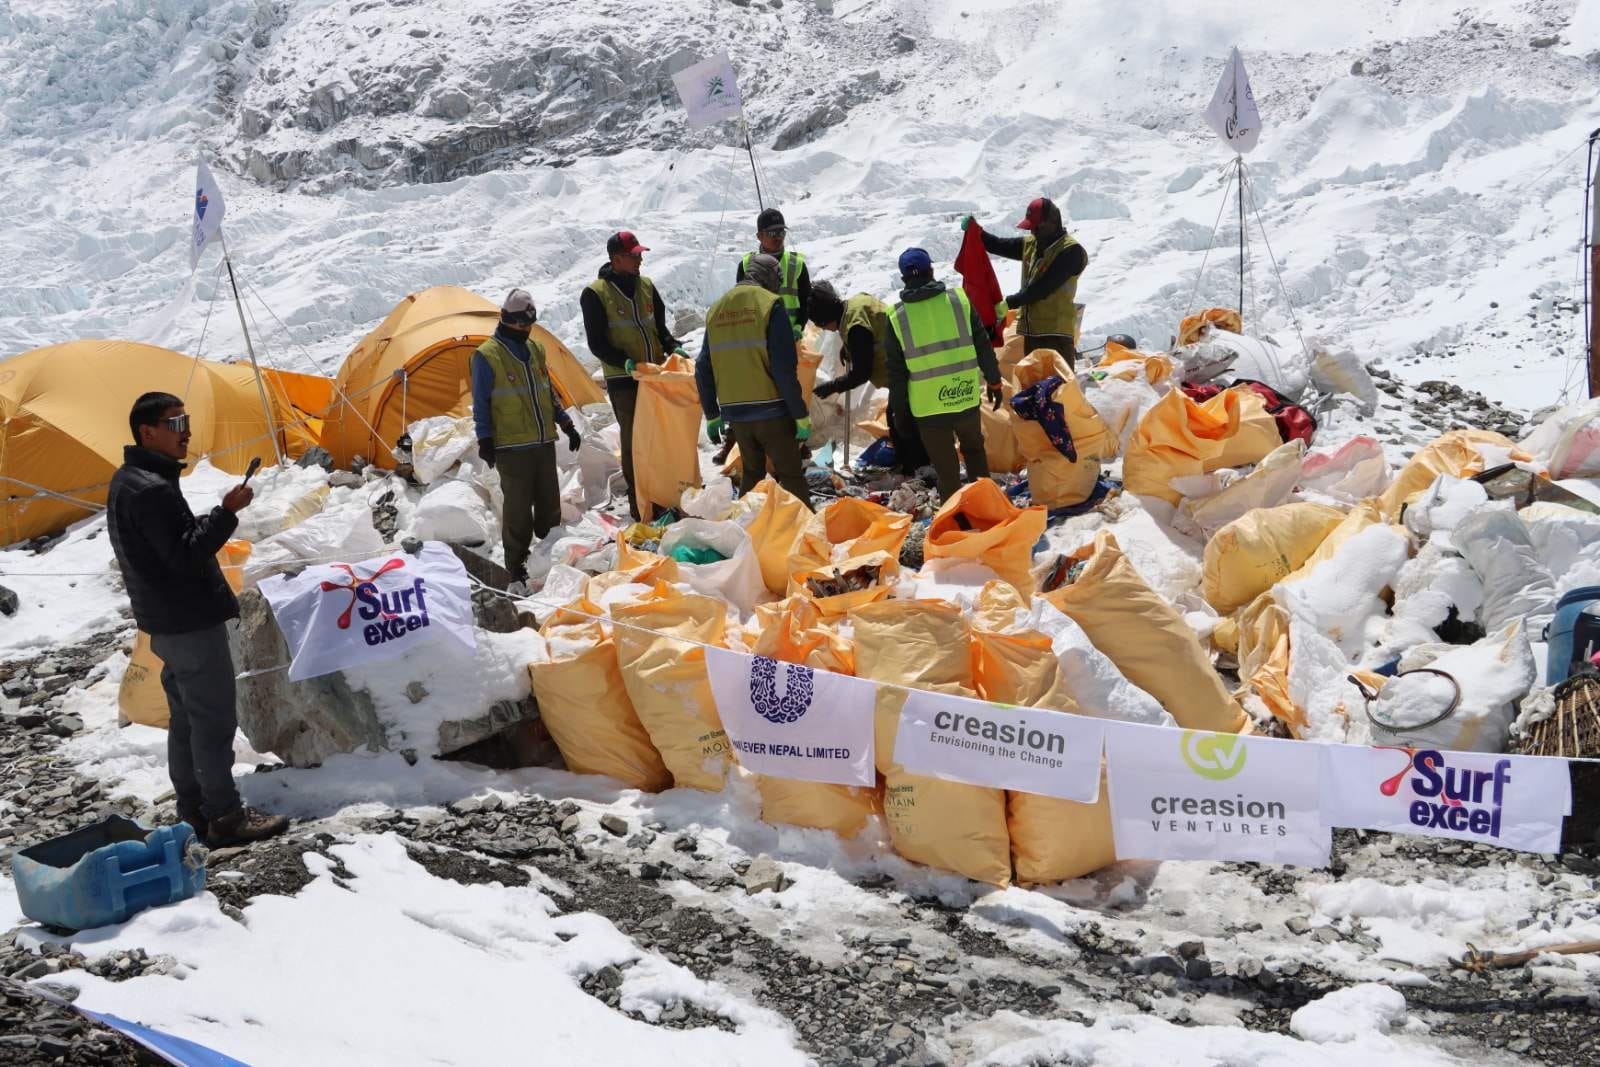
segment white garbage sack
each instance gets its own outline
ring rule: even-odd
[[[1099,381],[1086,381],[1082,383],[1084,397],[1118,438],[1119,450],[1125,450],[1129,440],[1143,417],[1161,398],[1170,387],[1166,382],[1163,389],[1153,386],[1141,378],[1127,379],[1109,377]]]
[[[1016,627],[1035,630],[1051,638],[1052,650],[1058,661],[1061,676],[1084,714],[1152,725],[1174,726],[1174,720],[1155,698],[1129,681],[1110,658],[1094,646],[1080,625],[1040,597],[1034,599],[1030,608],[1017,610]]]
[[[251,504],[238,513],[239,524],[234,537],[258,543],[295,526],[321,511],[329,495],[328,473],[319,466],[268,467],[262,470],[251,483],[255,494]],[[237,479],[226,475],[228,488],[237,483]]]
[[[1368,370],[1356,354],[1348,350],[1332,351],[1320,347],[1314,350],[1310,371],[1311,384],[1321,392],[1332,394],[1342,393],[1354,396],[1361,402],[1364,412],[1369,415],[1376,411],[1379,401],[1378,390]]]
[[[1432,539],[1444,548],[1452,548],[1451,532],[1462,519],[1488,501],[1488,493],[1480,483],[1441,473],[1419,497],[1406,506],[1403,518],[1404,526],[1420,539]]]
[[[1174,349],[1170,354],[1174,364],[1174,377],[1178,382],[1188,385],[1204,384],[1220,378],[1228,379],[1233,377],[1232,369],[1239,357],[1238,352],[1231,348],[1208,344],[1206,339],[1213,335],[1225,332],[1207,329],[1201,341]]]
[[[416,421],[407,429],[412,441],[412,464],[415,478],[420,484],[428,485],[443,477],[464,458],[476,454],[476,442],[473,419],[469,416],[458,418],[442,415]]]
[[[1253,509],[1274,507],[1289,502],[1300,476],[1305,445],[1298,439],[1286,443],[1269,454],[1247,474],[1227,468],[1201,475],[1183,476],[1171,479],[1170,484],[1185,497],[1173,517],[1175,528],[1206,541],[1221,528]]]
[[[540,585],[555,566],[565,565],[590,574],[604,573],[615,568],[617,526],[599,521],[594,512],[583,514],[577,521],[557,526],[531,548],[527,565],[530,587]]]
[[[1593,546],[1600,545],[1600,517],[1566,505],[1550,502],[1537,502],[1517,512],[1527,529],[1538,557],[1558,583],[1581,559],[1600,555]]]
[[[1456,688],[1437,675],[1411,674],[1388,681],[1373,708],[1373,718],[1399,728],[1372,727],[1372,740],[1376,744],[1463,751],[1504,752],[1515,713],[1515,703],[1527,695],[1537,681],[1537,667],[1528,638],[1528,627],[1518,618],[1471,646],[1455,647],[1424,665],[1447,674],[1460,686],[1460,704],[1444,721],[1420,729],[1406,728],[1408,723],[1423,723],[1444,711]]]
[[[579,513],[607,504],[610,498],[609,483],[612,476],[620,471],[620,427],[613,422],[597,429],[597,421],[578,408],[569,408],[567,412],[580,436],[580,448],[574,453],[562,439],[557,442],[557,462],[563,473],[563,500],[571,502]],[[565,474],[575,470],[577,477],[571,480]],[[564,521],[575,521],[577,516],[566,517],[564,508]]]
[[[253,582],[302,563],[357,562],[381,554],[385,547],[382,537],[372,525],[370,510],[359,500],[353,500],[345,507],[320,513],[293,527],[256,544],[245,566],[246,581]]]
[[[746,529],[736,522],[688,518],[669,526],[661,539],[660,554],[671,557],[678,547],[710,548],[726,557],[719,562],[699,564],[679,560],[679,578],[696,592],[722,600],[737,607],[741,615],[749,615],[757,603],[771,598],[766,589],[754,545]]]
[[[1428,542],[1418,551],[1417,555],[1402,567],[1392,587],[1395,598],[1394,617],[1434,631],[1446,621],[1452,607],[1463,622],[1477,619],[1483,600],[1483,585],[1467,561],[1436,542]]]
[[[1600,477],[1600,396],[1575,404],[1562,407],[1546,418],[1520,442],[1522,448],[1546,466],[1550,478],[1555,479]]]
[[[929,600],[941,601],[958,607],[967,613],[973,610],[985,586],[992,581],[1003,581],[998,573],[985,564],[973,559],[946,557],[926,560],[920,571],[914,573],[902,571],[894,584],[891,595],[898,599]]]
[[[489,542],[497,526],[494,513],[480,488],[467,479],[453,478],[436,482],[429,487],[418,504],[412,518],[410,534],[423,540],[434,540],[472,545]]]
[[[1232,333],[1224,330],[1212,330],[1194,346],[1197,367],[1226,366],[1209,378],[1248,379],[1265,383],[1292,402],[1297,402],[1304,396],[1310,380],[1310,364],[1303,350],[1281,348],[1271,341]],[[1184,381],[1196,381],[1185,374]],[[1228,354],[1233,356],[1232,361],[1225,361]]]
[[[1273,595],[1293,619],[1302,621],[1334,642],[1347,659],[1357,660],[1368,642],[1368,625],[1386,615],[1387,607],[1380,594],[1393,584],[1410,555],[1410,539],[1406,533],[1388,525],[1374,525],[1363,530],[1342,544],[1331,557],[1319,564],[1304,578],[1274,586]],[[1298,656],[1299,644],[1293,643]]]
[[[1356,436],[1333,451],[1313,450],[1304,457],[1299,484],[1302,490],[1323,495],[1345,503],[1355,503],[1381,494],[1391,481],[1389,463],[1378,440],[1368,436]]]
[[[680,510],[685,516],[707,520],[718,521],[727,518],[732,510],[736,495],[735,488],[730,478],[721,475],[707,480],[702,488],[689,487],[684,490],[680,502]]]
[[[1513,620],[1525,619],[1533,632],[1538,632],[1553,617],[1557,596],[1552,575],[1541,561],[1527,528],[1508,501],[1482,505],[1455,525],[1452,536],[1456,549],[1469,563],[1484,585],[1484,600],[1479,620],[1486,632],[1496,633]]]

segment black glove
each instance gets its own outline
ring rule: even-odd
[[[570,451],[576,452],[580,448],[581,439],[575,427],[569,424],[561,428],[566,436]]]
[[[478,453],[481,459],[492,469],[495,465],[495,449],[492,439],[479,439],[478,444]]]
[[[814,395],[818,398],[826,398],[845,391],[842,385],[835,382],[831,381],[817,385],[814,390]]]
[[[1003,393],[1001,385],[997,383],[995,384],[990,384],[986,387],[992,410],[998,410],[1003,402]]]

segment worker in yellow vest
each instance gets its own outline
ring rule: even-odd
[[[543,345],[530,334],[538,314],[533,299],[525,289],[513,289],[504,300],[495,332],[476,349],[469,361],[474,423],[481,460],[499,471],[503,496],[502,535],[506,567],[514,582],[527,582],[526,560],[533,538],[541,539],[562,520],[555,444],[557,428],[565,435],[570,450],[576,451],[581,443],[576,428],[558,401],[547,367]]]
[[[758,214],[757,225],[758,251],[746,254],[741,260],[736,273],[736,283],[745,279],[749,261],[756,254],[766,254],[775,258],[779,265],[779,286],[778,291],[790,320],[795,340],[800,340],[806,320],[812,288],[804,255],[798,251],[786,249],[786,222],[780,210],[768,207]]]
[[[891,331],[888,309],[881,300],[867,293],[859,293],[842,301],[831,283],[819,280],[812,288],[808,308],[809,320],[820,329],[841,334],[844,344],[841,356],[847,367],[846,374],[815,386],[814,396],[822,398],[849,392],[868,382],[882,389],[889,384],[886,357],[887,339]],[[888,428],[898,470],[910,476],[929,463],[929,457],[918,436],[912,419],[891,406],[887,413]]]
[[[963,290],[947,288],[934,278],[930,255],[922,248],[909,248],[900,255],[899,266],[904,286],[900,301],[889,313],[890,332],[885,341],[891,407],[911,416],[935,470],[941,502],[961,487],[961,457],[965,457],[968,481],[990,475],[982,432],[980,405],[985,391],[994,409],[1002,402],[1000,369],[986,330]]]
[[[1060,210],[1049,198],[1033,199],[1017,228],[1028,232],[1020,238],[1005,238],[980,230],[985,250],[992,255],[1021,261],[1021,289],[1005,298],[999,314],[1009,308],[1018,310],[1017,331],[1023,336],[1025,354],[1042,348],[1058,351],[1071,366],[1075,366],[1077,322],[1076,296],[1078,280],[1088,263],[1087,252],[1064,227]],[[963,228],[979,225],[970,215],[963,222]]]
[[[744,264],[744,279],[717,300],[708,312],[703,345],[696,362],[696,380],[710,441],[720,443],[725,425],[740,450],[741,493],[747,492],[765,477],[769,462],[781,486],[811,507],[811,499],[804,475],[800,444],[811,436],[811,425],[798,377],[798,355],[791,324],[779,294],[780,267],[776,257],[757,253]]]
[[[641,273],[643,252],[649,251],[632,232],[625,230],[612,234],[607,243],[609,261],[599,269],[598,276],[579,296],[588,348],[603,368],[608,395],[621,432],[621,463],[629,498],[630,513],[636,522],[639,517],[633,481],[632,435],[638,387],[632,373],[635,364],[664,362],[667,353],[687,354],[666,325],[666,307],[651,279]]]

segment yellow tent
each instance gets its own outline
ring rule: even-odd
[[[324,419],[322,443],[341,467],[358,454],[385,468],[395,463],[390,450],[412,421],[436,415],[464,416],[470,409],[469,358],[477,346],[494,332],[499,309],[487,299],[457,286],[438,286],[409,295],[349,353],[336,378],[336,400]],[[570,407],[605,401],[605,392],[589,377],[570,350],[542,326],[534,326],[533,336],[544,345],[549,369],[564,406]]]
[[[255,455],[272,463],[273,449],[251,366],[199,360],[167,349],[128,341],[82,340],[36,349],[0,362],[0,545],[55,532],[93,512],[50,493],[103,505],[112,473],[122,462],[124,446],[132,443],[127,418],[135,398],[146,391],[166,391],[184,398],[192,416],[190,464],[207,455],[218,468],[241,474]],[[295,410],[296,397],[308,404],[325,404],[332,385],[325,379],[267,369],[267,391],[285,454],[297,456],[315,442],[313,429],[293,423],[305,417]]]

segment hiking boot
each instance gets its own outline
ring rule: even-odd
[[[207,818],[197,809],[191,810],[180,808],[177,812],[177,821],[187,823],[194,831],[196,836],[201,842],[205,842],[208,836],[209,824]]]
[[[246,805],[211,821],[205,843],[212,848],[218,848],[245,844],[266,839],[284,832],[290,823],[283,815],[269,815]]]

